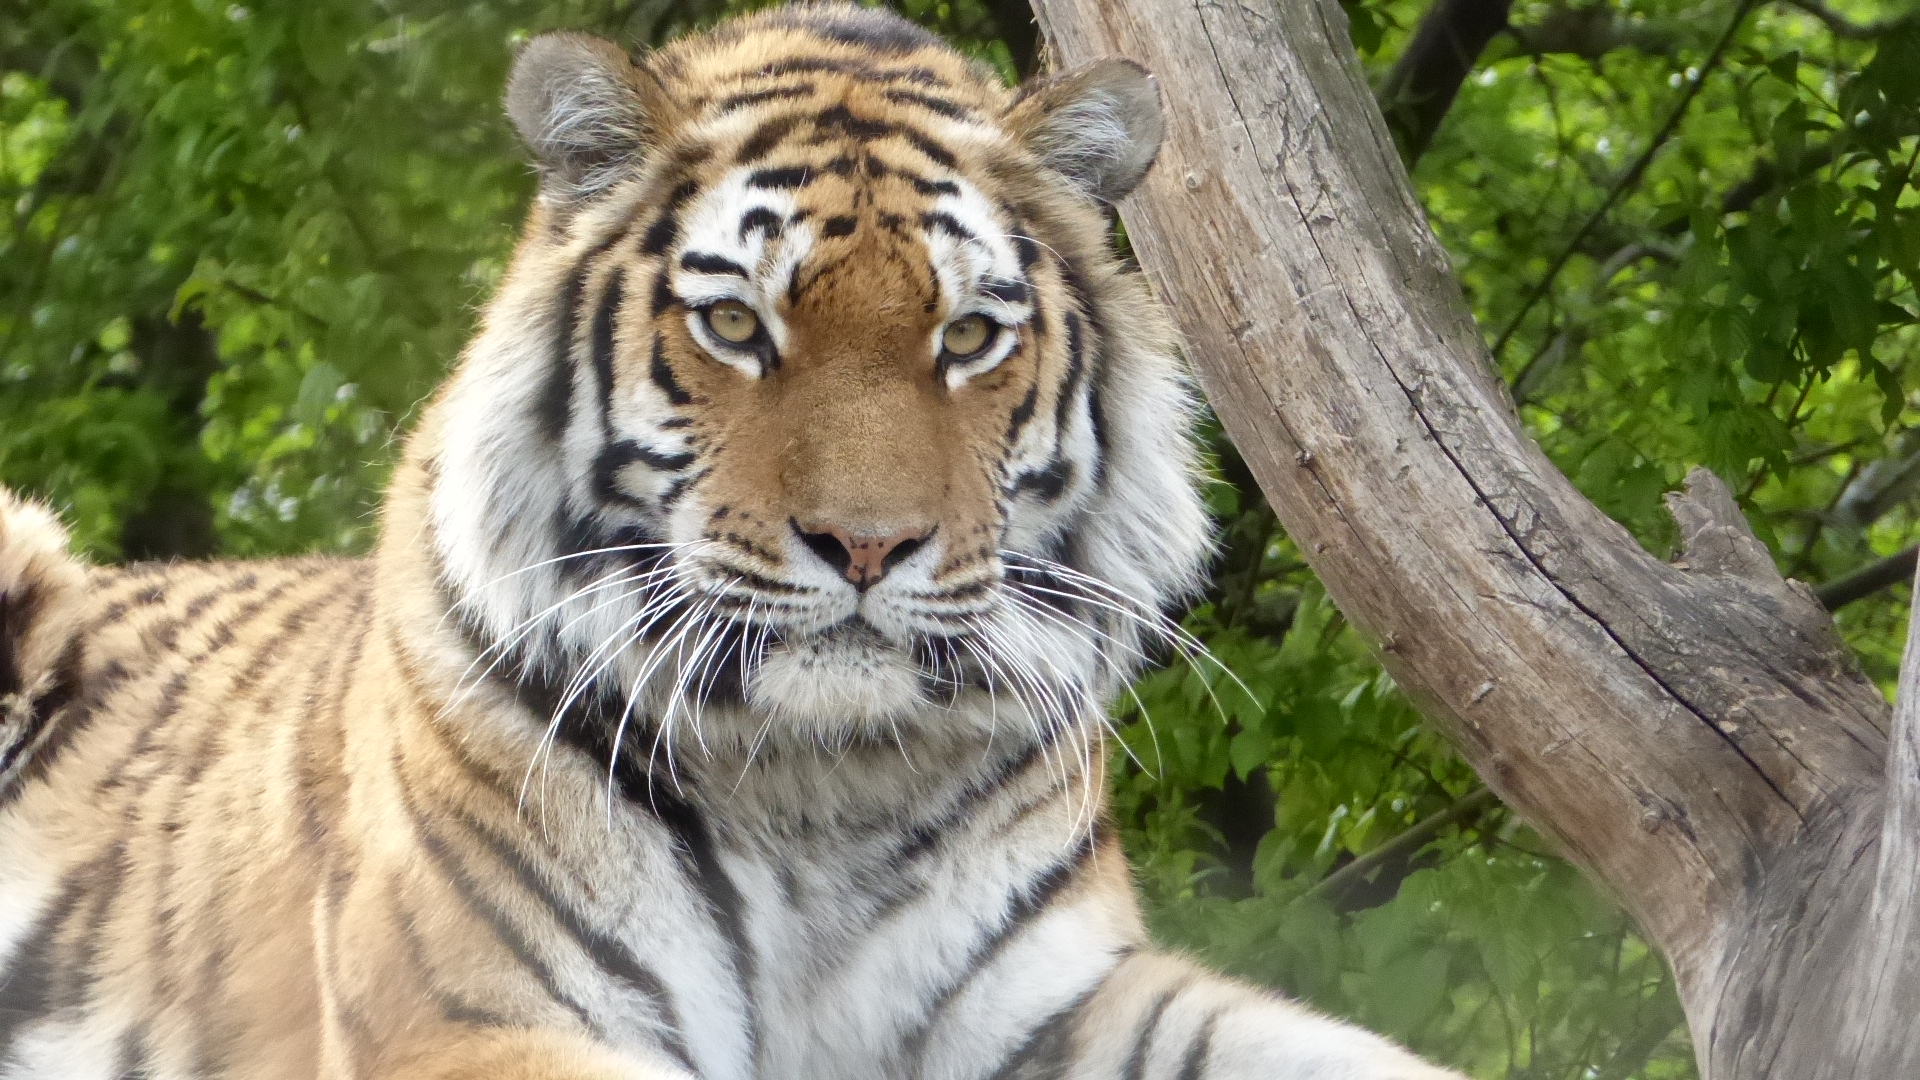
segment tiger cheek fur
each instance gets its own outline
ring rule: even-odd
[[[88,568],[68,558],[50,515],[0,493],[0,1080],[316,1077],[325,1080],[1050,1080],[1438,1080],[1448,1076],[1381,1039],[1149,948],[1104,800],[1103,710],[1155,644],[1181,642],[1159,611],[1196,589],[1210,538],[1196,485],[1192,397],[1163,310],[1113,253],[1103,206],[1123,197],[1149,168],[1161,134],[1157,88],[1139,67],[1112,60],[1010,90],[933,37],[885,12],[825,5],[765,11],[634,61],[614,45],[574,34],[535,39],[518,58],[506,106],[542,167],[542,193],[482,327],[408,441],[372,558]]]

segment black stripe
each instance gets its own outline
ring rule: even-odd
[[[83,898],[93,895],[96,878],[110,857],[117,858],[116,852],[108,852],[108,857],[98,858],[73,869],[64,880],[54,898],[16,948],[0,982],[0,1063],[5,1061],[22,1029],[49,1011],[56,987],[55,980],[63,966],[55,962],[59,935]]]
[[[751,74],[748,78],[771,78],[792,74],[815,73],[829,73],[850,75],[863,81],[882,82],[906,82],[926,86],[947,86],[946,81],[930,69],[924,67],[880,68],[862,61],[809,57],[796,57],[769,63]]]
[[[1106,418],[1100,387],[1096,385],[1088,393],[1088,411],[1097,453],[1093,481],[1096,486],[1103,485],[1106,477],[1106,464],[1109,453],[1109,442]]]
[[[693,396],[680,385],[665,357],[663,338],[657,334],[654,338],[649,370],[650,378],[666,397],[671,405],[678,406],[693,404]]]
[[[783,167],[759,169],[750,174],[746,182],[746,187],[761,189],[800,189],[811,183],[812,177],[811,169],[806,166],[789,166]]]
[[[569,274],[558,302],[559,327],[556,333],[547,377],[535,406],[536,421],[541,432],[549,442],[557,444],[563,437],[571,415],[574,373],[572,357],[573,340],[577,319],[577,310],[589,268],[587,260],[583,259]]]
[[[1024,235],[1014,235],[1012,238],[1018,260],[1023,271],[1029,271],[1040,261],[1042,251],[1039,244],[1031,237]]]
[[[822,224],[822,234],[824,238],[834,238],[849,235],[854,232],[857,226],[857,219],[851,216],[836,216],[825,219]]]
[[[668,309],[679,302],[679,298],[673,293],[668,275],[663,268],[656,276],[650,304],[650,314],[657,318]]]
[[[992,934],[976,944],[961,969],[960,976],[935,996],[916,1029],[903,1040],[903,1053],[916,1063],[916,1072],[924,1076],[930,1036],[953,1003],[1053,901],[1074,879],[1091,858],[1097,847],[1096,837],[1089,835],[1066,856],[1031,881],[1025,889],[1012,897],[1006,916]]]
[[[458,994],[441,987],[412,909],[403,910],[394,901],[392,914],[399,929],[408,962],[418,975],[429,996],[438,1007],[443,1019],[451,1023],[483,1028],[511,1026],[511,1021],[504,1016],[468,1002]],[[392,889],[389,895],[390,901],[397,900],[398,889]]]
[[[1097,984],[1041,1023],[1015,1052],[992,1076],[989,1080],[1059,1080],[1067,1075],[1073,1062],[1074,1022],[1101,985]]]
[[[33,783],[48,773],[72,742],[90,728],[105,704],[131,676],[117,659],[85,679],[73,692],[72,709],[57,719],[50,712],[38,743],[16,750],[0,785],[0,810],[16,799]],[[187,674],[202,660],[233,642],[234,620],[249,621],[263,607],[292,587],[299,579],[287,578],[216,625],[207,645],[185,660],[185,669],[175,674],[162,698],[162,709],[136,737],[135,751],[108,770],[103,788],[119,784],[120,771],[132,757],[151,749],[149,739],[171,715],[187,685]],[[180,615],[167,617],[147,629],[148,640],[170,649],[179,631],[195,625],[217,600],[249,591],[259,582],[255,574],[249,573],[221,581],[189,603]],[[75,670],[74,679],[80,684],[82,674]]]
[[[1026,282],[1015,279],[999,278],[986,278],[979,284],[980,291],[986,295],[1010,304],[1022,304],[1031,302],[1033,295],[1032,287]]]
[[[629,790],[623,781],[622,788],[628,799],[650,810],[669,832],[683,869],[702,895],[715,925],[727,942],[731,960],[742,995],[750,1046],[759,1047],[758,1010],[753,988],[756,969],[755,956],[744,926],[745,904],[737,888],[720,864],[712,833],[697,808],[674,792],[672,783],[656,784],[648,775],[645,791]]]
[[[699,190],[699,181],[689,178],[675,187],[669,194],[659,214],[644,234],[640,249],[641,254],[651,256],[663,255],[678,237],[678,212]]]
[[[446,842],[430,829],[405,781],[402,763],[396,759],[393,766],[401,775],[397,788],[417,836],[433,863],[471,914],[487,925],[498,941],[510,951],[517,962],[535,978],[550,998],[573,1014],[589,1030],[599,1033],[585,1009],[562,991],[549,964],[536,950],[533,944],[505,912],[482,895],[478,884]]]
[[[20,693],[27,688],[19,657],[43,601],[40,589],[29,582],[10,593],[0,593],[0,698]]]
[[[145,1025],[137,1024],[124,1031],[119,1040],[119,1049],[114,1067],[113,1080],[149,1080],[148,1063],[150,1059],[147,1048],[147,1034]]]
[[[555,339],[550,370],[535,406],[536,419],[540,429],[549,442],[558,443],[563,437],[571,414],[573,386],[573,346],[581,297],[594,262],[628,235],[623,227],[597,243],[581,257],[569,274],[559,301],[560,324]]]
[[[1183,987],[1165,990],[1157,997],[1142,1026],[1131,1049],[1122,1072],[1121,1080],[1143,1080],[1146,1065],[1153,1037],[1167,1007]]]
[[[825,132],[836,132],[856,141],[865,142],[887,137],[899,130],[898,126],[886,121],[857,116],[844,104],[837,104],[819,112],[813,119],[815,126]]]
[[[738,238],[743,244],[750,233],[762,229],[770,239],[777,239],[783,232],[783,220],[779,214],[765,207],[756,207],[742,216],[738,229]]]
[[[795,98],[809,95],[815,92],[815,86],[810,83],[798,83],[736,93],[718,102],[715,107],[716,117],[739,109],[769,101]]]
[[[1058,500],[1072,481],[1074,474],[1073,464],[1057,456],[1043,468],[1026,472],[1017,477],[1011,487],[1010,495],[1017,496],[1027,493],[1034,493],[1043,501],[1050,503]]]
[[[6,778],[18,762],[35,758],[36,745],[49,734],[51,726],[67,706],[74,701],[80,691],[83,650],[82,642],[77,639],[68,643],[57,660],[51,684],[28,702],[25,723],[7,744],[0,745],[0,778]],[[0,807],[6,804],[6,788],[0,788]]]
[[[914,188],[919,194],[927,196],[935,196],[944,195],[949,196],[958,195],[960,190],[957,184],[951,181],[933,181],[917,176],[911,176],[910,180]]]
[[[1217,1010],[1209,1015],[1187,1050],[1177,1080],[1202,1080],[1211,1048],[1211,1042],[1220,1014]]]
[[[975,235],[950,214],[942,211],[929,211],[923,213],[920,218],[921,226],[930,231],[943,231],[962,243],[976,240]]]
[[[1008,452],[1012,450],[1026,424],[1030,422],[1036,411],[1038,391],[1037,381],[1029,389],[1021,401],[1011,413],[1009,424],[1005,439]]]
[[[684,474],[673,481],[658,500],[658,510],[664,514],[669,512],[694,484],[704,479],[712,469],[708,468],[689,474]]]
[[[739,264],[721,255],[707,252],[688,251],[681,256],[680,264],[683,269],[700,273],[729,275],[745,278],[750,278],[749,272]]]
[[[602,972],[650,1000],[658,1011],[665,1049],[690,1072],[697,1072],[684,1039],[682,1021],[671,992],[660,977],[645,965],[619,940],[588,924],[583,915],[560,896],[526,852],[476,819],[465,818],[464,823],[494,857],[511,871],[518,883],[552,914],[558,924]]]
[[[799,114],[790,113],[773,117],[761,123],[741,145],[735,156],[736,164],[743,165],[751,164],[764,157],[787,138],[802,118]]]
[[[898,132],[924,156],[937,164],[949,169],[957,168],[958,160],[954,154],[925,135],[909,127],[901,127]]]
[[[971,110],[951,100],[905,89],[887,89],[882,96],[887,100],[895,103],[916,105],[952,119],[968,119],[973,115]]]
[[[614,356],[619,312],[624,299],[624,269],[616,267],[612,272],[597,304],[590,332],[590,356],[597,383],[603,439],[611,441],[613,429],[611,407],[614,390]]]

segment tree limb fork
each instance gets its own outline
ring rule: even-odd
[[[1425,223],[1332,0],[1035,0],[1045,38],[1067,65],[1117,53],[1137,59],[1159,76],[1169,113],[1167,145],[1144,186],[1121,207],[1132,245],[1157,289],[1174,307],[1213,405],[1286,527],[1348,618],[1377,644],[1387,668],[1500,796],[1618,895],[1673,965],[1708,1080],[1919,1076],[1920,1040],[1903,1040],[1920,1010],[1911,844],[1882,865],[1883,827],[1920,834],[1920,757],[1907,722],[1888,798],[1890,709],[1850,660],[1826,611],[1806,586],[1782,579],[1719,479],[1701,469],[1670,499],[1685,545],[1673,564],[1654,558],[1572,487],[1524,431],[1442,251]]]

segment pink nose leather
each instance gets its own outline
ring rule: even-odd
[[[927,532],[922,530],[902,530],[889,535],[865,535],[853,533],[841,527],[828,525],[816,530],[831,536],[847,551],[849,559],[844,572],[848,580],[863,589],[879,581],[887,571],[887,559],[904,544],[915,543],[925,539]]]

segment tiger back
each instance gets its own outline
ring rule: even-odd
[[[541,195],[478,333],[408,439],[370,558],[98,567],[75,563],[46,512],[0,496],[0,1079],[626,1080],[1351,1077],[1357,1080],[1440,1080],[1445,1074],[1383,1040],[1150,947],[1104,802],[1104,709],[1155,648],[1184,641],[1159,612],[1197,589],[1209,543],[1190,431],[1195,406],[1164,311],[1110,247],[1107,212],[1149,169],[1161,136],[1158,89],[1138,66],[1111,60],[1010,89],[926,32],[882,11],[823,4],[746,16],[642,58],[579,34],[536,38],[518,57],[506,109],[542,168]]]

